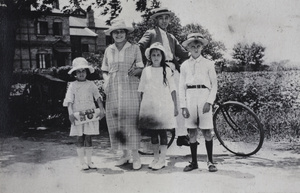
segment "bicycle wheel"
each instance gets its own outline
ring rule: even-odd
[[[215,134],[221,144],[230,152],[239,156],[249,156],[254,154],[258,152],[262,146],[264,138],[264,132],[263,127],[260,121],[254,112],[250,108],[245,105],[241,103],[232,101],[228,101],[220,105],[216,110],[213,117],[214,129]]]
[[[139,149],[139,153],[142,155],[153,155],[153,153],[151,141],[151,137],[148,135],[146,134],[142,136],[141,143],[141,148]],[[175,129],[168,129],[167,132],[168,141],[167,148],[169,148],[172,144],[174,142],[175,136]]]

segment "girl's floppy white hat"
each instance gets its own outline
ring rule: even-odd
[[[94,73],[95,70],[94,69],[92,66],[90,66],[86,59],[82,57],[78,57],[74,59],[72,63],[72,69],[67,73],[69,74],[73,74],[71,73],[79,69],[89,69],[90,73]]]
[[[165,50],[163,46],[160,42],[156,42],[154,43],[150,46],[150,47],[146,49],[145,54],[145,55],[148,60],[152,60],[150,58],[150,51],[153,49],[158,49],[162,51],[164,55],[166,55],[165,52]]]

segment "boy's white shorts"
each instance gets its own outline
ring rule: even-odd
[[[209,95],[209,89],[187,89],[186,92],[187,104],[187,108],[189,112],[190,116],[188,116],[190,117],[185,119],[185,124],[186,128],[192,128],[209,129],[213,129],[213,121],[212,106],[209,112],[203,114],[203,107],[206,102]],[[198,123],[197,119],[199,115],[199,124],[196,123]]]

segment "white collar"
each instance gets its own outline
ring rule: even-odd
[[[123,47],[120,51],[124,50],[132,45],[127,41],[126,41],[125,45]],[[116,43],[112,44],[111,48],[116,50],[119,51],[115,44]]]
[[[200,55],[199,57],[195,59],[194,59],[191,55],[189,60],[192,61],[199,62],[204,58]]]

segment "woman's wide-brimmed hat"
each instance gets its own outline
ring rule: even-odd
[[[74,59],[72,63],[72,68],[68,73],[68,74],[72,74],[75,71],[79,69],[89,69],[90,73],[94,73],[94,71],[95,71],[93,67],[89,65],[88,61],[84,58],[82,57],[78,57]]]
[[[125,23],[125,21],[120,19],[121,20],[113,20],[110,28],[104,31],[106,35],[111,35],[111,32],[116,30],[123,29],[128,30],[126,31],[130,32],[134,31],[134,28],[132,27],[127,26]]]
[[[165,50],[163,46],[160,42],[157,42],[153,43],[150,47],[146,49],[145,54],[146,58],[149,60],[151,60],[150,55],[152,49],[157,49],[162,51],[164,55],[166,55],[165,52]]]
[[[202,35],[203,34],[197,33],[192,33],[187,36],[187,40],[186,40],[181,44],[185,47],[187,47],[189,43],[193,42],[194,41],[198,41],[202,42],[203,46],[206,46],[208,44],[208,40],[205,39]]]
[[[166,8],[164,7],[160,8],[157,8],[152,10],[153,15],[150,16],[151,19],[155,19],[157,17],[161,15],[170,15],[168,16],[173,17],[175,14]]]

